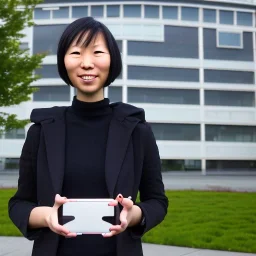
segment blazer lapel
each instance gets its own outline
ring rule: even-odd
[[[53,187],[56,194],[61,194],[64,174],[65,162],[65,122],[63,116],[62,118],[46,122],[42,122],[43,131],[45,140],[47,157],[49,170],[52,181]]]
[[[105,170],[106,182],[109,194],[113,199],[115,186],[117,182],[119,173],[121,169],[129,142],[133,130],[140,121],[139,119],[130,117],[124,119],[120,119],[114,116],[110,123],[109,132],[106,151]]]

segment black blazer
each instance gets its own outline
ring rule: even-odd
[[[168,200],[165,195],[161,172],[161,167],[158,149],[150,126],[146,123],[143,110],[127,104],[116,103],[110,105],[113,111],[113,115],[110,125],[106,153],[105,172],[106,182],[110,198],[115,198],[119,192],[126,197],[131,196],[135,200],[139,190],[141,201],[138,205],[142,210],[147,222],[144,228],[138,227],[127,228],[127,230],[117,236],[117,256],[142,256],[141,236],[163,220],[167,212]],[[54,107],[47,109],[34,109],[31,114],[31,121],[35,123],[29,129],[21,154],[18,187],[16,194],[9,200],[9,216],[25,237],[34,241],[32,256],[55,256],[57,251],[59,236],[48,228],[28,229],[28,222],[31,210],[38,206],[53,206],[56,193],[61,195],[64,172],[65,132],[65,114],[68,107]]]

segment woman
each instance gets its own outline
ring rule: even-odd
[[[57,56],[60,77],[68,84],[76,88],[77,92],[70,107],[55,107],[47,109],[34,109],[31,114],[31,120],[34,124],[30,127],[22,151],[20,161],[20,173],[17,193],[9,200],[9,216],[25,237],[34,241],[33,255],[63,256],[70,255],[110,256],[142,255],[141,237],[146,232],[162,221],[167,211],[168,201],[165,195],[162,181],[159,154],[153,134],[145,119],[143,110],[130,105],[121,103],[109,104],[109,100],[103,97],[104,88],[114,81],[121,71],[122,67],[121,59],[117,44],[107,27],[90,17],[79,19],[70,24],[63,33],[60,39]],[[58,208],[66,202],[69,198],[116,198],[110,205],[120,205],[120,225],[112,225],[109,233],[100,235],[87,235],[77,236],[58,223]],[[140,203],[134,204],[138,191],[140,191]]]

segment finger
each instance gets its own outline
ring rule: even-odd
[[[122,229],[121,225],[113,225],[112,228],[111,226],[109,230],[112,231],[120,232],[123,231],[123,227]]]
[[[118,234],[117,233],[116,231],[112,231],[108,233],[103,233],[102,236],[106,238],[111,237]]]
[[[111,201],[108,205],[111,206],[117,206],[118,205],[118,201],[116,200]]]
[[[57,209],[62,205],[67,202],[67,198],[66,197],[62,197],[58,194],[56,194],[55,198],[55,202],[53,208],[56,209]]]
[[[121,224],[120,224],[122,228],[126,228],[127,224],[127,217],[128,213],[127,209],[124,208],[121,213],[120,216],[120,220]]]
[[[77,234],[75,233],[68,233],[66,236],[66,238],[73,238],[77,236]]]
[[[127,198],[123,198],[122,203],[121,203],[123,207],[128,208],[126,209],[131,209],[133,205],[133,201],[132,200]]]

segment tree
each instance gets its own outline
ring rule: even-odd
[[[30,96],[36,89],[30,86],[30,84],[40,78],[33,75],[33,70],[40,67],[41,62],[45,55],[43,54],[39,54],[30,56],[28,50],[22,50],[20,46],[20,39],[26,36],[21,32],[24,28],[33,26],[32,18],[33,16],[33,11],[36,5],[43,1],[41,0],[0,0],[0,107],[4,107],[8,106],[17,105],[22,102],[30,100]],[[30,121],[28,120],[19,120],[16,115],[6,113],[0,111],[0,133],[6,130],[22,128]]]

